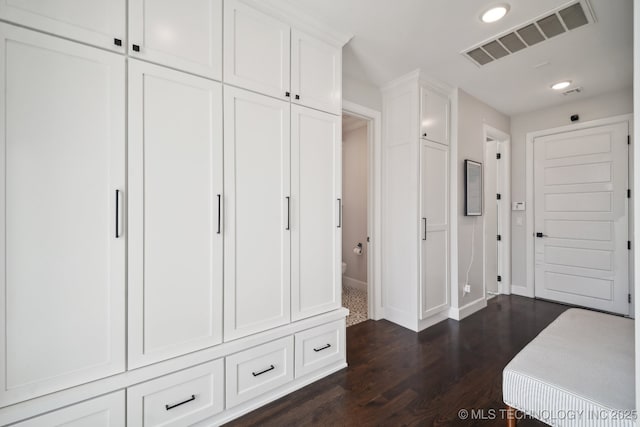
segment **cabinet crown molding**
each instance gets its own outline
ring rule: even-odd
[[[299,11],[295,1],[287,0],[239,0],[244,3],[273,17],[284,21],[293,27],[300,29],[313,36],[321,39],[330,44],[340,47],[344,46],[354,37],[353,34],[345,33],[339,31],[307,14],[303,13]]]
[[[396,78],[381,86],[381,90],[383,94],[386,92],[392,91],[400,86],[407,84],[417,84],[427,86],[431,89],[441,93],[447,96],[451,96],[456,88],[446,83],[427,75],[422,69],[417,69]]]

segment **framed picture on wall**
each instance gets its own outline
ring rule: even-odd
[[[477,162],[470,160],[465,160],[465,216],[481,216],[483,207],[483,180],[482,163]]]

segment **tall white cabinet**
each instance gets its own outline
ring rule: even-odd
[[[384,194],[383,213],[383,255],[386,260],[383,278],[385,285],[385,318],[415,331],[419,331],[448,317],[450,302],[449,217],[450,192],[449,185],[449,121],[450,111],[448,90],[425,79],[418,70],[383,87],[383,115],[385,137],[383,141],[383,190]]]
[[[287,102],[231,87],[225,87],[225,235],[225,340],[230,340],[285,324],[290,321],[290,260],[291,256],[290,181],[290,106]]]
[[[5,24],[0,24],[0,58],[2,137],[0,187],[1,253],[0,306],[4,310],[0,316],[2,367],[0,374],[0,406],[125,371],[125,365],[125,161],[125,59],[118,55]]]
[[[255,0],[235,0],[86,0],[0,0],[0,110],[0,269],[0,391],[0,425],[219,425],[346,366],[345,309],[341,308],[341,48],[347,39],[287,17],[287,10]]]
[[[129,367],[136,367],[222,343],[222,310],[223,252],[222,219],[223,169],[222,112],[222,84],[137,60],[129,59],[128,179],[129,237],[128,242],[129,334]]]

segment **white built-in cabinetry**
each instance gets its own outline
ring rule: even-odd
[[[122,426],[131,426],[221,424],[345,366],[345,310],[340,308],[341,214],[341,43],[334,35],[292,25],[283,12],[249,0],[128,1],[82,1],[0,0],[0,95],[4,101],[0,106],[0,264],[5,273],[0,280],[0,413],[0,425],[26,421],[24,426],[73,425]]]
[[[218,80],[222,79],[222,20],[223,0],[189,0],[188,2],[171,0],[128,0],[129,41],[127,48],[130,56],[142,59],[184,71]]]
[[[331,44],[303,32],[258,11],[237,0],[227,0],[225,4],[224,55],[224,68],[225,82],[272,96],[291,101],[298,104],[340,115],[341,111],[341,102],[342,58],[341,51]]]
[[[382,273],[385,286],[385,318],[415,331],[421,330],[448,317],[449,301],[449,164],[449,98],[447,90],[423,79],[418,71],[389,84],[383,88],[383,114],[385,134],[383,152],[383,189],[385,202],[383,206],[383,228],[385,268]]]

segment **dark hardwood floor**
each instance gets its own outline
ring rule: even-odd
[[[452,320],[444,321],[418,334],[386,321],[367,321],[347,328],[347,356],[349,367],[238,419],[227,425],[244,426],[305,426],[310,425],[333,426],[398,426],[402,425],[423,426],[506,426],[500,412],[504,407],[501,394],[502,369],[526,344],[568,307],[558,304],[514,296],[499,296],[490,300],[487,308],[459,322]],[[459,419],[458,412],[462,409],[484,411],[484,419]],[[545,425],[534,420],[522,420],[517,424],[522,427]],[[491,409],[496,412],[493,420]]]

